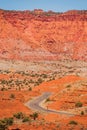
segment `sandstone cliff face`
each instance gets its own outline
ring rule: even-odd
[[[70,11],[63,13],[55,13],[51,11],[47,12],[42,11],[44,10],[24,11],[8,11],[0,10],[0,59],[4,59],[27,60],[58,60],[67,59],[86,60],[87,62],[87,11]]]

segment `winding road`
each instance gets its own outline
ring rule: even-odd
[[[74,116],[76,115],[66,111],[62,111],[52,110],[47,108],[47,109],[41,106],[41,103],[45,100],[51,95],[53,94],[50,92],[46,92],[44,93],[40,96],[39,96],[36,98],[32,100],[27,102],[26,104],[25,102],[25,106],[27,106],[27,107],[32,109],[33,110],[40,112],[50,113],[61,114],[70,116]]]

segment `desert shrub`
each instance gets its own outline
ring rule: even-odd
[[[0,130],[6,130],[8,127],[9,126],[13,124],[13,118],[9,117],[11,118],[5,118],[1,120],[0,121]]]
[[[42,74],[42,76],[43,78],[47,78],[47,75],[46,74]]]
[[[31,91],[32,91],[32,88],[30,86],[28,90]]]
[[[7,70],[4,72],[8,74],[11,72]]]
[[[73,120],[68,123],[74,125],[75,125],[79,124],[75,121]]]
[[[32,74],[31,77],[35,77],[35,74]]]
[[[6,118],[4,119],[7,123],[7,125],[12,125],[13,123],[13,118],[11,116],[10,118]]]
[[[45,102],[49,102],[50,100],[50,98],[47,98]]]
[[[30,121],[30,118],[25,116],[22,121],[22,122],[26,122]]]
[[[28,80],[29,83],[34,83],[34,82],[31,78],[29,82]]]
[[[6,130],[8,126],[6,122],[4,120],[0,120],[0,130]]]
[[[81,111],[81,115],[84,115],[84,111]]]
[[[82,102],[76,102],[75,106],[78,107],[82,107],[83,106]]]
[[[65,86],[68,88],[69,88],[72,86],[70,85]]]
[[[3,87],[2,86],[1,91],[5,91],[6,89],[7,88]]]
[[[18,119],[23,119],[24,115],[22,112],[19,112],[13,115],[13,116]]]
[[[10,98],[14,99],[16,97],[14,96],[16,95],[12,94],[11,93]]]
[[[36,86],[40,85],[43,81],[41,78],[37,78],[39,79],[35,82],[34,86]]]
[[[6,80],[1,80],[1,84],[6,84]]]
[[[40,77],[38,80],[38,83],[42,83],[43,81]]]
[[[29,116],[32,117],[35,121],[37,117],[38,119],[38,114],[39,113],[35,112]]]
[[[37,82],[35,82],[34,86],[38,86],[40,84]]]
[[[52,80],[55,80],[55,77],[52,77]]]
[[[12,79],[8,81],[8,84],[10,84],[14,81]]]

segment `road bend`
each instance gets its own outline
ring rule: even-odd
[[[74,116],[76,115],[67,111],[59,111],[46,108],[45,109],[42,105],[41,107],[41,103],[45,100],[50,96],[53,94],[50,92],[46,92],[44,93],[40,96],[36,97],[37,98],[30,100],[32,101],[28,101],[26,104],[25,102],[25,106],[26,106],[31,109],[39,112],[52,113],[66,115],[70,116]]]

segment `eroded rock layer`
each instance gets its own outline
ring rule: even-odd
[[[8,11],[0,10],[0,59],[6,59],[25,60],[56,60],[67,59],[82,60],[86,60],[87,62],[87,12],[86,10],[82,11],[78,11],[76,10],[70,11],[63,13],[56,13],[51,11],[45,12],[43,10],[25,11]]]

